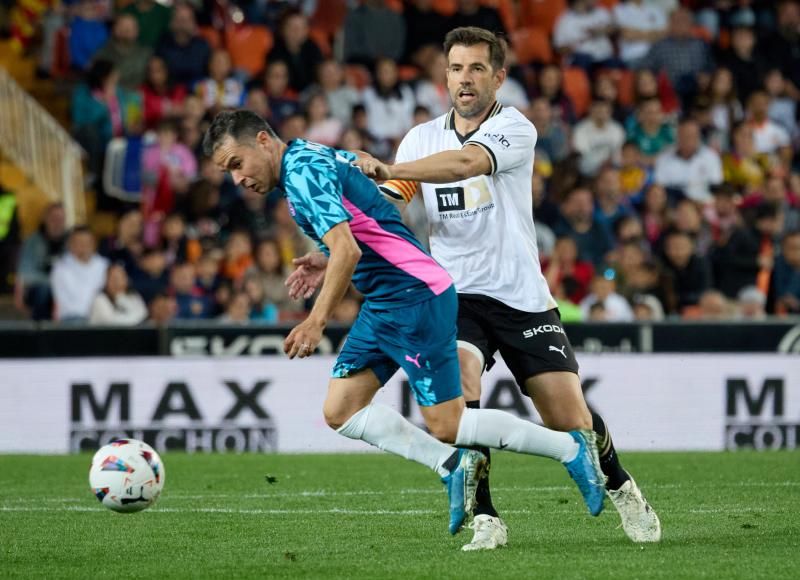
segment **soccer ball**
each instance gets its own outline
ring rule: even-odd
[[[132,439],[118,439],[98,450],[93,457],[89,474],[89,480],[92,492],[105,507],[118,512],[136,512],[146,509],[155,503],[163,489],[165,478],[164,464],[156,451],[144,442]]]

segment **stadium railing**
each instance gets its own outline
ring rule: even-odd
[[[31,181],[54,201],[59,201],[63,203],[69,225],[85,221],[86,215],[82,161],[82,149],[63,127],[1,67],[0,69],[0,149]]]

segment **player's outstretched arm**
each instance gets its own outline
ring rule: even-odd
[[[301,298],[306,299],[310,298],[323,282],[328,262],[328,258],[321,252],[312,252],[300,257],[292,260],[293,265],[296,266],[296,270],[287,277],[285,284],[289,290],[288,292],[291,299],[295,300]]]
[[[491,173],[492,169],[492,163],[489,155],[484,148],[476,144],[469,144],[461,149],[442,152],[410,162],[401,163],[394,165],[387,165],[374,158],[360,159],[354,162],[368,177],[384,180],[407,180],[431,183],[449,183]]]
[[[302,358],[310,355],[320,342],[323,331],[336,306],[340,303],[347,291],[357,264],[361,257],[361,252],[348,224],[345,220],[334,226],[323,236],[322,241],[331,250],[321,291],[307,319],[293,329],[284,341],[284,351],[291,359],[298,355]]]

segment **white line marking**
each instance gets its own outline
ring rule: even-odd
[[[246,509],[222,508],[156,508],[149,509],[147,513],[198,513],[221,514],[254,515],[344,515],[375,516],[412,516],[441,514],[441,511],[433,510],[359,510],[335,508],[329,509]],[[73,512],[105,512],[111,511],[101,507],[75,506],[42,507],[19,506],[0,506],[0,512],[52,512],[56,511]],[[530,510],[506,510],[505,513],[518,514],[532,514]]]

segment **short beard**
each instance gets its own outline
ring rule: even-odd
[[[476,117],[483,113],[490,103],[490,98],[488,94],[484,97],[476,100],[476,102],[466,108],[459,105],[456,98],[453,98],[454,107],[456,111],[462,118],[471,119]]]

